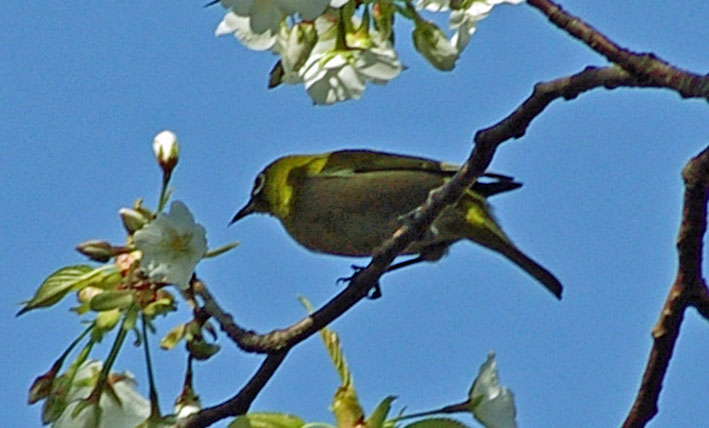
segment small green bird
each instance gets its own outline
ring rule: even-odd
[[[231,219],[233,223],[252,213],[268,213],[278,218],[291,236],[299,243],[312,251],[345,256],[370,256],[401,224],[401,218],[424,203],[430,191],[443,185],[458,170],[457,166],[423,158],[364,150],[345,150],[322,154],[285,156],[271,163],[256,178],[249,202]],[[391,266],[391,270],[425,260],[432,261],[440,259],[452,244],[462,239],[468,239],[502,254],[544,285],[556,298],[561,298],[562,286],[554,275],[524,254],[515,246],[498,225],[485,198],[503,192],[522,186],[510,177],[494,174],[484,174],[491,182],[475,182],[457,203],[446,208],[420,240],[413,242],[402,254],[417,255],[417,257]]]

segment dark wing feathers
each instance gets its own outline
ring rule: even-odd
[[[458,166],[420,157],[365,150],[343,150],[330,153],[327,162],[319,174],[326,175],[331,174],[340,176],[350,174],[368,172],[398,170],[425,171],[439,174],[443,177],[451,177],[457,170]],[[483,177],[491,180],[478,181],[471,186],[472,191],[486,197],[520,188],[523,184],[515,181],[511,176],[493,173],[484,173]]]

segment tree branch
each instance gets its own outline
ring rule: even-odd
[[[709,101],[709,76],[703,76],[691,73],[673,66],[651,53],[636,53],[620,47],[594,28],[580,19],[567,13],[558,5],[549,0],[527,0],[528,4],[540,10],[551,22],[608,59],[652,86],[668,88],[677,91],[683,98],[703,98]]]
[[[623,425],[624,428],[644,427],[658,412],[657,402],[684,316],[687,306],[695,306],[706,319],[708,312],[709,292],[702,277],[701,267],[703,247],[703,237],[706,231],[707,202],[709,187],[709,147],[689,161],[683,172],[685,187],[683,214],[677,244],[679,263],[678,271],[662,310],[658,321],[652,330],[652,335],[654,342],[636,399]]]
[[[227,417],[236,416],[246,413],[254,399],[273,375],[284,359],[288,352],[286,351],[269,354],[263,362],[257,371],[243,388],[232,398],[216,406],[202,409],[197,413],[187,418],[180,426],[184,428],[202,428]]]
[[[508,139],[521,137],[533,119],[541,113],[552,101],[560,98],[573,99],[581,93],[598,87],[613,88],[623,86],[650,86],[649,82],[642,82],[618,66],[598,68],[589,67],[579,73],[551,81],[537,84],[532,94],[514,112],[494,126],[478,132],[475,138],[476,145],[469,159],[449,183],[430,194],[428,200],[413,214],[411,222],[399,228],[392,237],[383,244],[366,269],[357,273],[349,285],[320,309],[288,327],[261,334],[242,328],[235,323],[230,315],[221,309],[203,284],[195,283],[195,291],[204,301],[205,308],[219,323],[223,331],[245,352],[268,353],[287,349],[304,340],[339,317],[367,295],[368,291],[374,286],[396,256],[423,233],[445,207],[457,201],[460,196],[487,168],[497,147]]]

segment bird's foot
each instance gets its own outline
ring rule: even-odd
[[[336,284],[347,283],[351,283],[366,267],[355,265],[350,265],[354,272],[350,277],[341,277],[336,280]],[[382,296],[381,288],[378,281],[373,286],[369,291],[367,297],[368,299],[375,300]]]

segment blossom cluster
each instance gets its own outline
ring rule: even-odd
[[[302,84],[315,104],[327,104],[360,98],[368,82],[383,84],[398,76],[404,68],[394,48],[393,24],[396,14],[411,21],[414,26],[412,36],[414,47],[431,64],[439,70],[448,71],[453,69],[458,58],[467,45],[479,22],[489,15],[494,6],[502,3],[517,4],[524,0],[420,0],[415,4],[408,0],[219,0],[228,11],[216,29],[216,35],[233,34],[244,46],[256,51],[269,51],[280,57],[270,74],[269,88],[282,84]],[[450,37],[433,21],[425,19],[421,13],[448,14]]]

